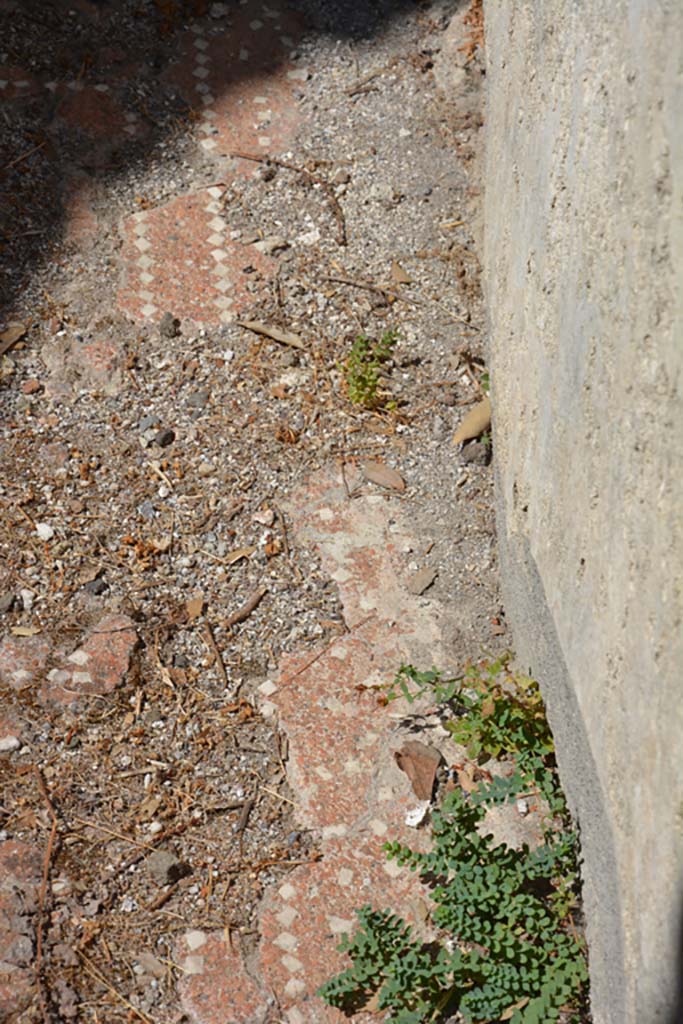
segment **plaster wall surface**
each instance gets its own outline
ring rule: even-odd
[[[683,1021],[683,1007],[674,1008],[674,992],[681,970],[680,927],[683,892],[683,6],[679,0],[489,0],[485,7],[487,62],[485,241],[485,280],[492,341],[491,362],[502,579],[519,659],[537,675],[546,694],[564,784],[581,829],[595,1024],[672,1024]]]

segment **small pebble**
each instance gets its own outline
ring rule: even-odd
[[[9,613],[15,605],[16,598],[15,594],[11,592],[8,592],[0,595],[0,616]]]
[[[468,444],[463,449],[462,454],[462,458],[465,463],[477,465],[488,465],[490,453],[488,447],[482,443],[478,442],[473,442]]]
[[[163,850],[157,850],[148,857],[146,861],[147,870],[155,882],[159,885],[171,884],[191,873],[191,869],[189,865],[181,861],[173,854]]]
[[[154,443],[161,447],[166,447],[173,443],[176,436],[174,430],[167,428],[163,428],[154,436]]]
[[[170,312],[166,312],[163,316],[159,324],[159,332],[161,337],[169,339],[177,337],[180,333],[180,321],[176,318]]]
[[[145,500],[138,508],[139,514],[144,518],[149,520],[154,518],[156,513],[153,503],[149,500]]]
[[[140,421],[138,427],[141,432],[144,433],[152,428],[159,426],[161,421],[158,415],[151,414],[143,417]]]
[[[87,592],[96,596],[103,594],[109,587],[106,581],[103,578],[99,577],[90,581],[84,585],[83,589]]]
[[[48,523],[36,523],[36,532],[41,540],[48,541],[54,537],[55,530]]]
[[[210,393],[209,389],[201,389],[190,396],[187,401],[188,406],[195,409],[200,409],[205,406],[209,398]]]

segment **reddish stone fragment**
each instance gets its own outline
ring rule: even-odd
[[[131,657],[138,640],[132,620],[122,615],[109,615],[104,617],[90,633],[84,643],[71,654],[60,658],[58,665],[49,672],[40,697],[46,701],[66,705],[73,705],[84,695],[106,695],[123,683],[129,670]]]
[[[267,1004],[265,993],[258,988],[247,972],[238,944],[238,938],[234,939],[232,948],[228,946],[224,932],[191,932],[179,943],[178,954],[179,963],[184,973],[179,988],[183,1008],[197,1024],[260,1024],[265,1019]]]
[[[0,682],[11,687],[16,690],[21,690],[32,685],[42,677],[50,650],[50,644],[42,637],[15,637],[11,636],[5,638],[0,644]]]

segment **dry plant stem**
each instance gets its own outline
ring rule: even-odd
[[[101,984],[125,1006],[127,1007],[130,1012],[146,1024],[154,1024],[153,1019],[129,1002],[101,973],[84,953],[79,950],[76,950],[79,956],[87,973]]]
[[[155,847],[145,843],[140,842],[124,834],[101,825],[95,822],[79,818],[74,818],[73,820],[85,826],[89,827],[140,848],[144,850],[154,850]]]
[[[268,587],[261,587],[236,611],[225,621],[226,628],[230,628],[234,625],[244,621],[255,609],[268,591]]]
[[[34,153],[42,149],[46,145],[46,141],[43,141],[14,159],[4,166],[3,172],[22,162]]]
[[[145,907],[148,912],[155,911],[159,909],[167,903],[175,894],[179,887],[179,882],[175,882],[165,891],[160,894]]]
[[[51,1017],[45,992],[45,984],[42,971],[43,937],[45,925],[45,906],[50,867],[58,825],[56,813],[40,770],[37,766],[31,766],[37,778],[40,790],[49,812],[52,824],[43,862],[43,870],[39,895],[38,918],[36,930],[35,972],[38,980],[38,989],[42,1012],[45,1024],[49,1024]]]
[[[337,225],[337,241],[340,246],[347,246],[347,235],[344,215],[332,185],[325,179],[313,174],[306,169],[274,158],[239,152],[234,152],[230,155],[235,158],[243,159],[258,163],[270,164],[298,173],[311,184],[318,184],[323,188],[330,203]]]
[[[358,93],[364,91],[367,84],[387,71],[390,70],[404,58],[396,56],[385,65],[374,71],[367,74],[360,79],[352,86],[346,90],[346,95],[352,97]]]
[[[203,626],[204,632],[207,642],[215,657],[217,667],[223,683],[226,689],[230,686],[227,673],[221,654],[219,650],[209,622],[205,621]]]

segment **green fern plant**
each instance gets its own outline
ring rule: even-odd
[[[391,1011],[391,1024],[423,1024],[444,1020],[457,1009],[467,1024],[504,1020],[517,1024],[545,1024],[558,1019],[564,1010],[582,1006],[588,980],[585,945],[574,929],[570,911],[576,905],[578,841],[566,810],[552,756],[553,746],[536,683],[510,674],[507,659],[470,668],[459,679],[444,680],[436,669],[421,674],[411,666],[401,666],[389,696],[407,695],[412,700],[427,692],[454,708],[452,730],[478,757],[514,755],[516,768],[510,779],[493,778],[468,795],[457,789],[449,793],[433,816],[433,850],[420,854],[396,842],[384,844],[388,857],[416,872],[432,893],[432,920],[441,941],[426,944],[414,937],[409,925],[394,913],[364,907],[357,912],[360,929],[340,947],[351,958],[351,966],[321,987],[320,994],[330,1005],[352,1013],[372,1000],[377,1009]],[[544,844],[534,850],[497,845],[481,829],[487,807],[538,783],[540,775],[554,817],[547,825]]]

